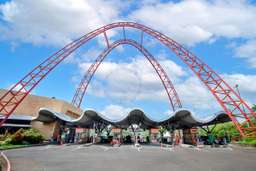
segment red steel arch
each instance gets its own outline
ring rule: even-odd
[[[88,86],[91,80],[91,79],[98,68],[107,55],[115,48],[120,45],[124,44],[128,44],[138,49],[147,59],[151,64],[155,70],[161,80],[162,83],[165,89],[169,99],[170,104],[173,110],[174,111],[182,107],[182,105],[179,97],[171,81],[168,76],[164,70],[158,62],[142,45],[135,41],[130,39],[123,39],[116,41],[108,46],[97,58],[92,65],[91,65],[82,79],[77,89],[72,101],[72,104],[77,107],[80,107],[81,104],[85,93]]]
[[[38,85],[40,81],[71,53],[88,41],[98,35],[103,33],[109,47],[109,42],[107,36],[106,31],[115,28],[122,28],[124,33],[124,39],[125,37],[125,28],[132,28],[141,30],[142,34],[141,38],[141,42],[143,42],[143,33],[147,33],[165,45],[179,57],[198,77],[213,95],[224,110],[229,116],[242,136],[247,136],[256,135],[256,125],[252,121],[252,119],[256,119],[256,114],[234,90],[212,69],[205,63],[178,43],[165,35],[146,26],[132,22],[117,22],[102,27],[95,30],[66,45],[66,46],[55,53],[40,64],[19,81],[6,93],[0,98],[0,113],[4,114],[5,118],[0,123],[1,126],[30,92]]]

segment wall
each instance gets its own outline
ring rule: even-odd
[[[69,103],[65,101],[53,98],[46,97],[33,95],[28,95],[22,102],[15,110],[12,114],[19,115],[24,115],[37,116],[40,108],[48,108],[56,112],[64,113],[70,116],[70,117],[77,118],[81,115],[83,111],[80,109],[75,107]],[[58,130],[58,126],[56,122],[50,123],[43,123],[36,121],[32,121],[32,127],[39,130],[44,136],[44,137],[48,139],[52,137],[54,135],[52,134],[57,134]],[[3,89],[0,89],[0,97],[7,91]]]

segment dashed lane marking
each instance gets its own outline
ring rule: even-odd
[[[85,147],[82,145],[80,145],[76,147],[71,150],[72,151],[80,150],[81,149]]]
[[[44,151],[42,150],[55,149],[62,148],[66,145],[48,145],[42,148],[37,149],[37,150],[41,150]]]

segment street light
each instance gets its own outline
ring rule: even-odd
[[[239,89],[239,85],[237,84],[236,83],[235,87],[239,97],[241,100],[241,95]],[[244,112],[246,112],[244,107],[242,103],[242,108]]]
[[[239,85],[237,84],[236,83],[235,87],[238,94],[241,99],[241,97],[239,89]]]

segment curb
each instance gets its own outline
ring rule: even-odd
[[[233,148],[246,149],[256,149],[256,146],[251,145],[239,144],[230,144],[227,146]]]
[[[3,152],[1,152],[1,156],[2,156],[6,163],[6,171],[11,171],[11,165],[9,160]]]
[[[43,143],[41,144],[33,144],[26,146],[14,147],[6,149],[1,149],[0,147],[0,150],[4,150],[5,151],[14,149],[25,148],[34,147],[38,146],[42,146],[49,145],[49,143]]]

